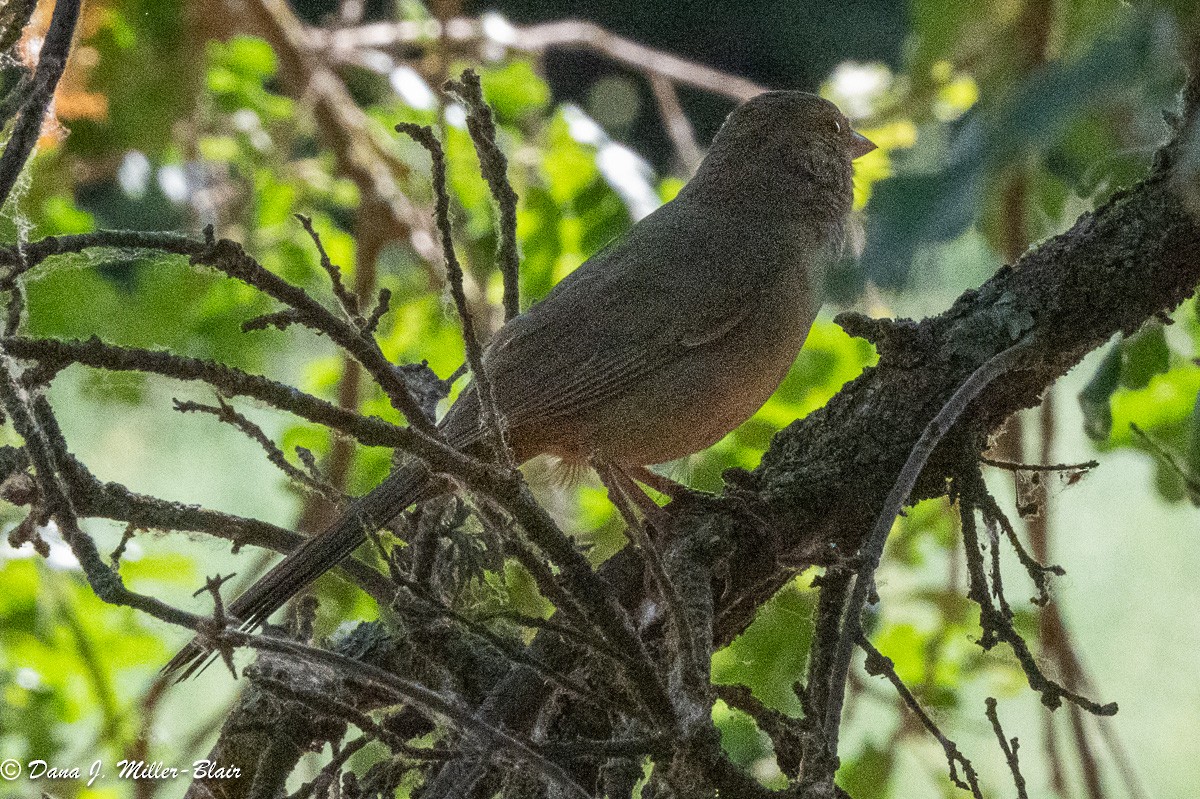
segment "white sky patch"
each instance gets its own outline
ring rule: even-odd
[[[597,154],[597,166],[607,182],[621,197],[634,221],[639,220],[648,215],[661,205],[661,201],[651,182],[654,176],[653,170],[647,162],[627,147],[613,142],[601,147]]]
[[[879,100],[891,85],[894,77],[886,65],[875,62],[866,64],[847,61],[838,65],[826,85],[827,96],[850,118],[864,117],[871,114]]]
[[[491,41],[509,47],[517,41],[517,29],[501,15],[495,12],[489,12],[482,15],[481,20],[483,34]]]
[[[147,155],[134,149],[125,153],[117,173],[118,182],[123,192],[128,196],[135,198],[139,198],[144,195],[151,173],[151,165]]]
[[[370,49],[365,49],[355,55],[361,65],[365,68],[380,74],[389,74],[395,66],[394,60],[388,55],[378,50]]]
[[[269,134],[263,129],[260,118],[256,112],[250,109],[240,109],[231,116],[234,127],[247,135],[252,146],[260,152],[267,150],[272,143]]]
[[[49,547],[49,557],[45,558],[45,562],[50,568],[61,571],[79,570],[80,566],[69,546],[62,538],[55,523],[52,521],[45,526],[39,528],[39,533]],[[18,560],[35,557],[40,557],[34,550],[32,544],[24,544],[17,549],[8,544],[6,536],[0,537],[0,562],[7,560]]]
[[[565,104],[562,109],[563,116],[568,126],[568,131],[572,138],[582,144],[599,147],[609,139],[599,124],[597,123],[580,108],[572,104]]]
[[[141,559],[145,554],[143,548],[136,539],[130,539],[125,543],[125,547],[121,557],[121,561],[135,562]]]
[[[189,186],[185,171],[182,166],[172,164],[161,167],[158,172],[158,183],[165,196],[173,202],[178,203],[184,203],[189,197]]]
[[[447,124],[458,129],[466,129],[467,114],[465,109],[460,103],[451,103],[445,107],[445,120]]]
[[[434,109],[437,104],[436,96],[421,76],[413,69],[405,64],[396,67],[389,72],[389,81],[392,87],[405,103],[415,109],[426,111]]]
[[[577,106],[567,104],[561,108],[570,134],[579,143],[595,147],[597,167],[604,179],[622,200],[634,221],[640,220],[660,206],[661,201],[653,184],[655,173],[648,162],[629,148],[612,140],[598,123]]]
[[[17,669],[13,675],[15,683],[23,689],[30,691],[38,689],[42,684],[41,674],[31,668],[23,667]]]

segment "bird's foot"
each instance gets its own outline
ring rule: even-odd
[[[673,500],[682,499],[699,492],[681,483],[659,474],[643,466],[628,467],[624,470],[629,478],[649,487],[655,491]]]

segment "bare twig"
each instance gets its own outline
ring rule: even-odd
[[[68,59],[81,4],[79,0],[57,0],[47,34],[42,44],[30,91],[24,100],[18,117],[0,160],[0,207],[7,201],[19,177],[37,142],[47,111]]]
[[[449,214],[449,197],[447,192],[445,155],[441,144],[434,135],[431,128],[410,123],[399,123],[395,129],[410,136],[430,153],[436,202],[435,211],[436,226],[440,233],[449,286],[459,315],[465,346],[466,356],[474,378],[483,424],[490,437],[494,454],[505,467],[514,470],[516,463],[507,443],[503,417],[498,408],[490,379],[483,365],[483,351],[475,332],[474,323],[463,288],[463,272],[455,251]]]
[[[294,482],[336,504],[343,502],[345,498],[329,484],[315,477],[312,473],[300,469],[288,462],[283,452],[266,434],[261,428],[231,406],[222,398],[218,396],[218,405],[212,406],[193,401],[174,400],[174,406],[177,411],[185,413],[190,412],[207,413],[216,416],[220,421],[233,426],[261,447],[264,451],[269,461]]]
[[[480,162],[481,172],[497,205],[498,239],[496,259],[504,282],[503,303],[506,322],[520,313],[519,255],[517,245],[516,214],[518,198],[507,178],[507,160],[496,140],[496,128],[490,106],[485,102],[479,77],[472,69],[465,69],[458,81],[448,81],[445,87],[467,104],[467,126]]]
[[[662,553],[647,532],[646,523],[636,517],[630,505],[629,491],[641,491],[638,487],[620,474],[619,470],[597,460],[593,460],[593,465],[612,502],[617,508],[625,523],[627,533],[640,551],[654,586],[666,607],[678,641],[678,653],[682,662],[683,672],[695,685],[701,674],[707,675],[707,670],[701,671],[701,654],[695,650],[695,636],[682,599],[666,571]]]
[[[980,622],[983,632],[980,644],[986,651],[1002,640],[1009,645],[1026,675],[1030,687],[1041,695],[1043,704],[1052,709],[1057,708],[1064,699],[1097,716],[1111,716],[1117,712],[1117,703],[1099,704],[1045,676],[1025,641],[1013,626],[1011,621],[992,602],[980,552],[974,517],[975,507],[982,502],[982,475],[976,474],[957,478],[965,482],[965,492],[960,496],[962,529],[969,577],[968,596],[980,607]]]
[[[1011,622],[1013,618],[1013,612],[1009,604],[1003,588],[1003,578],[1001,564],[998,525],[994,520],[985,517],[985,527],[988,537],[988,547],[991,563],[991,586],[993,594],[998,603],[1000,612],[1007,621]]]
[[[190,262],[211,267],[255,288],[295,310],[302,323],[326,335],[362,365],[380,387],[393,405],[405,415],[412,427],[435,439],[439,437],[435,427],[426,417],[407,386],[384,355],[373,338],[351,323],[340,319],[298,287],[289,283],[263,267],[245,252],[241,245],[225,239],[214,240],[211,227],[205,231],[207,241],[201,250],[191,255]]]
[[[325,791],[336,779],[336,775],[350,758],[360,750],[376,739],[374,736],[364,734],[348,742],[335,752],[329,761],[313,779],[298,787],[296,791],[289,795],[287,799],[307,799],[319,791]]]
[[[104,561],[93,539],[79,528],[76,511],[60,468],[65,447],[60,431],[45,399],[29,395],[13,378],[15,366],[10,356],[0,348],[0,400],[14,427],[24,440],[47,511],[56,521],[64,539],[79,562],[90,585],[98,597],[111,604],[124,605],[145,612],[158,619],[195,630],[204,623],[201,618],[177,609],[149,596],[128,591],[119,577]]]
[[[256,665],[248,669],[248,675],[254,682],[267,688],[279,698],[303,704],[318,712],[348,721],[373,738],[381,741],[398,753],[417,760],[447,760],[459,755],[454,751],[439,747],[423,748],[411,746],[372,719],[369,715],[338,699],[337,691],[312,691],[299,687],[298,681],[285,681],[278,678],[266,668]]]
[[[591,799],[590,794],[581,787],[558,765],[541,754],[529,744],[500,729],[483,722],[478,715],[419,683],[399,677],[375,666],[332,652],[277,638],[227,629],[220,635],[232,644],[277,653],[326,667],[343,676],[352,675],[416,705],[451,722],[466,734],[482,736],[490,743],[507,751],[517,758],[531,765],[548,778],[553,780],[569,794],[585,799]]]
[[[380,288],[376,304],[367,320],[364,328],[364,332],[369,334],[374,333],[383,317],[388,313],[390,309],[391,291],[386,288]]]
[[[731,707],[740,710],[753,718],[755,722],[771,740],[780,770],[790,778],[794,778],[799,771],[802,760],[802,738],[796,727],[795,720],[762,702],[745,685],[731,684],[714,685],[715,694]]]
[[[51,256],[106,247],[145,249],[188,256],[191,263],[210,267],[257,289],[289,307],[292,321],[300,322],[326,335],[361,364],[381,388],[395,407],[405,414],[412,426],[432,440],[439,438],[434,425],[427,419],[404,383],[372,337],[350,323],[337,317],[304,291],[264,268],[235,242],[215,239],[211,226],[206,228],[204,242],[172,234],[110,231],[42,239],[19,252],[14,248],[0,249],[0,263],[9,263],[13,268],[0,281],[0,289],[9,287],[17,276],[25,273]]]
[[[559,672],[529,652],[525,646],[506,639],[491,630],[484,623],[474,620],[435,600],[419,585],[409,580],[403,580],[404,585],[411,593],[412,606],[404,608],[406,612],[429,613],[446,618],[456,623],[473,635],[481,638],[511,661],[527,666],[572,695],[601,709],[608,709],[611,705],[591,689],[569,676]]]
[[[1066,572],[1061,566],[1042,564],[1028,553],[1009,519],[990,492],[983,491],[979,498],[981,502],[980,509],[988,523],[999,524],[1017,555],[1018,559],[1038,590],[1038,596],[1031,599],[1035,605],[1044,606],[1049,602],[1049,582],[1048,575],[1064,576]]]
[[[205,382],[226,396],[247,396],[312,422],[349,434],[364,445],[407,449],[409,436],[402,428],[374,417],[362,416],[282,383],[210,361],[180,356],[168,352],[112,345],[94,337],[85,341],[8,337],[0,341],[0,346],[15,357],[36,362],[36,366],[22,377],[23,385],[34,386],[47,382],[63,369],[74,364],[112,371],[133,371],[156,374],[179,380]]]
[[[986,701],[986,713],[1001,748],[1004,754],[1014,781],[1018,795],[1018,799],[1029,799],[1024,778],[1020,771],[1018,755],[1019,741],[1015,736],[1010,740],[1005,735],[999,720],[997,710],[997,701],[989,696]]]
[[[831,674],[831,686],[825,720],[825,737],[832,751],[836,751],[845,686],[854,647],[862,633],[861,618],[874,573],[878,567],[886,540],[894,521],[908,498],[927,461],[940,441],[970,404],[990,383],[1013,367],[1021,358],[1030,343],[1024,339],[986,360],[963,382],[924,430],[911,451],[871,531],[860,550],[862,562],[857,571],[844,619]]]
[[[376,23],[333,31],[309,30],[316,48],[328,50],[332,61],[354,62],[355,54],[363,50],[397,49],[403,47],[455,44],[476,47],[485,44],[500,44],[520,52],[539,54],[551,49],[577,49],[590,50],[637,71],[739,101],[744,101],[764,92],[766,88],[753,82],[627,39],[591,22],[579,20],[563,20],[528,26],[515,26],[494,18],[487,21],[461,18],[443,21],[433,20]]]
[[[313,227],[311,218],[302,214],[294,214],[313,241],[318,251],[322,268],[329,277],[333,292],[339,303],[349,320],[353,322],[362,330],[366,330],[366,323],[361,315],[358,297],[346,288],[342,280],[340,267],[333,264],[318,233]]]
[[[975,799],[983,799],[977,773],[972,764],[959,750],[956,744],[944,734],[924,709],[896,672],[892,660],[881,653],[864,635],[860,635],[857,643],[866,652],[866,670],[868,674],[885,677],[891,683],[908,709],[914,714],[929,733],[935,737],[943,749],[948,763],[950,780],[961,789],[970,791]],[[961,766],[965,780],[959,776],[957,769]]]
[[[1099,462],[1093,459],[1084,462],[1069,464],[1065,463],[1057,464],[1038,464],[1020,463],[981,457],[980,462],[993,467],[1014,472],[1032,471],[1037,472],[1054,472],[1081,473],[1089,471],[1099,466]]]
[[[19,284],[13,284],[9,290],[9,296],[5,311],[4,336],[15,336],[20,329],[26,305],[25,288]]]

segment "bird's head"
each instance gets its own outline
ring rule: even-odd
[[[830,216],[839,218],[849,211],[852,192],[852,161],[877,147],[854,129],[844,114],[832,103],[816,95],[798,91],[776,91],[760,94],[732,110],[717,134],[707,155],[692,182],[703,196],[724,196],[737,203],[749,205],[800,200],[796,207],[807,210],[817,204],[827,206]]]
[[[731,112],[713,142],[713,148],[745,148],[754,151],[785,149],[820,152],[849,161],[853,160],[875,149],[876,145],[853,129],[848,119],[832,102],[813,94],[797,91],[774,91],[761,94],[744,103]]]

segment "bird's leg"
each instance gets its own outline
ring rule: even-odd
[[[665,531],[669,526],[669,515],[647,495],[621,467],[594,455],[590,460],[601,482],[605,487],[611,500],[621,513],[628,525],[638,524],[637,519],[633,512],[633,505],[641,510],[646,522],[655,529]]]
[[[681,483],[654,472],[645,466],[634,466],[625,469],[627,476],[674,500],[686,498],[696,493],[693,489]]]
[[[762,529],[777,537],[779,533],[749,506],[746,501],[733,494],[718,495],[695,489],[654,472],[643,466],[625,467],[625,475],[669,497],[672,501],[709,503],[713,506],[730,510],[747,516]]]

